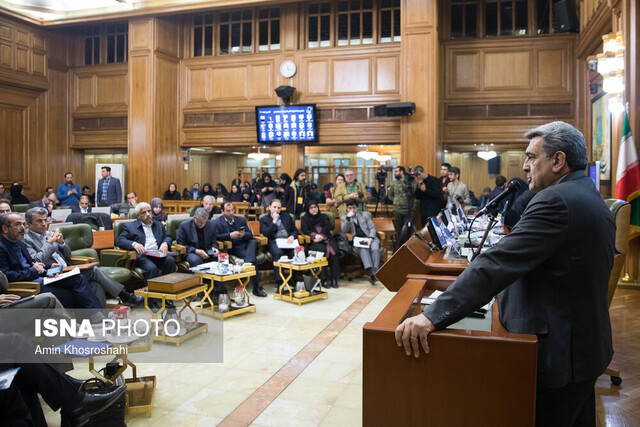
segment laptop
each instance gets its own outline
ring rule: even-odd
[[[72,209],[54,209],[51,214],[51,217],[53,221],[58,222],[65,222],[68,216],[72,213]]]
[[[49,225],[48,230],[50,232],[52,232],[60,228],[60,227],[73,225],[73,223],[71,222],[63,222],[61,223],[53,223]]]
[[[92,207],[91,212],[92,213],[102,213],[110,215],[110,207]]]

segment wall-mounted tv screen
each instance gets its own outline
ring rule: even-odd
[[[259,143],[280,143],[313,142],[317,142],[316,108],[315,104],[307,104],[303,105],[275,106],[259,106],[255,107],[256,117],[257,139]]]

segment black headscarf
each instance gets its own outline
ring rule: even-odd
[[[14,205],[17,204],[27,204],[30,202],[28,198],[23,195],[22,196],[22,192],[23,186],[19,184],[14,184],[10,189],[11,198]]]
[[[201,189],[202,198],[203,197],[207,195],[210,195],[215,197],[215,193],[213,188],[211,184],[209,183],[204,183]]]
[[[280,177],[281,181],[281,184],[279,184],[283,187],[285,187],[291,184],[292,180],[292,178],[286,173],[282,173]]]

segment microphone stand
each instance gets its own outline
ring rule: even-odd
[[[488,223],[477,249],[473,254],[471,259],[471,263],[479,255],[489,233],[491,229],[492,230],[495,225],[497,221],[498,211],[497,206],[487,211],[489,219]]]

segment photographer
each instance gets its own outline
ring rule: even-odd
[[[298,169],[295,173],[292,182],[285,189],[283,197],[283,202],[287,213],[291,213],[295,215],[296,219],[300,219],[300,215],[306,208],[308,194],[305,190],[306,173],[304,169]]]
[[[413,169],[417,179],[417,187],[415,197],[419,200],[421,223],[421,227],[425,226],[429,217],[436,216],[440,210],[444,200],[442,191],[440,186],[440,182],[437,178],[426,173],[422,166],[417,166]]]
[[[394,218],[393,223],[397,238],[396,243],[396,249],[402,244],[401,239],[401,232],[405,224],[411,220],[413,212],[413,201],[415,193],[415,182],[414,178],[411,174],[407,174],[403,166],[397,166],[394,171],[395,179],[389,188],[389,196],[393,203]]]
[[[364,211],[364,205],[369,199],[369,194],[366,190],[366,186],[355,179],[355,171],[351,169],[347,169],[344,174],[345,182],[337,186],[334,198],[340,215],[344,215],[347,211],[346,202],[351,199],[357,202],[358,211]]]

